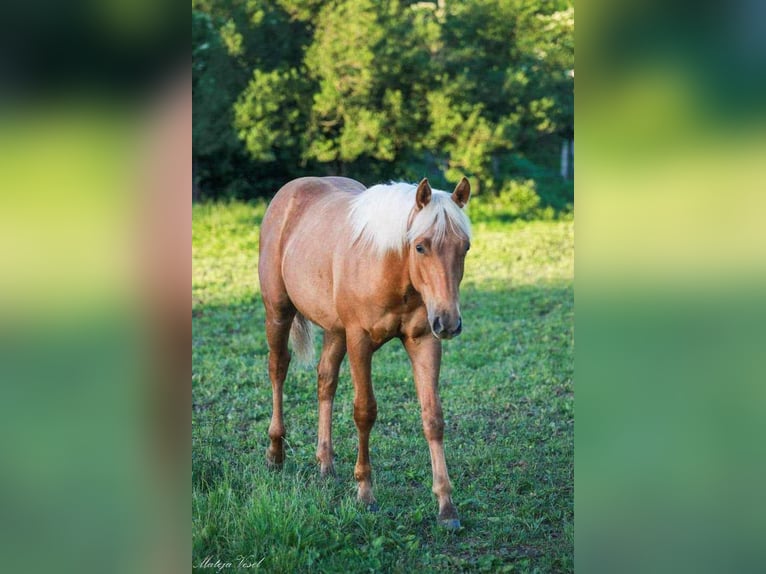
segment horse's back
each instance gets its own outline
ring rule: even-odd
[[[261,225],[261,243],[263,248],[264,238],[268,247],[270,238],[276,230],[278,236],[284,238],[306,215],[310,215],[310,209],[315,208],[333,206],[338,207],[349,199],[351,195],[363,191],[366,187],[359,182],[349,178],[333,176],[331,177],[304,177],[293,180],[284,185],[276,194],[270,203]]]
[[[304,177],[293,180],[284,185],[277,193],[270,204],[269,211],[272,211],[289,206],[291,212],[310,208],[314,203],[328,200],[329,196],[337,194],[359,193],[365,189],[364,185],[354,179],[336,176],[329,177]],[[299,217],[302,213],[296,213]]]

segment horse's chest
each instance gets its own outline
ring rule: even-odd
[[[388,315],[382,317],[371,326],[368,330],[371,341],[377,346],[381,345],[387,341],[399,335],[399,322],[396,316],[392,315]]]
[[[424,307],[418,307],[414,309],[408,309],[403,312],[395,312],[386,314],[379,318],[368,330],[371,340],[377,345],[381,345],[390,339],[402,336],[413,337],[421,336],[429,330],[427,320],[426,312]]]

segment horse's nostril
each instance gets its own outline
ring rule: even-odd
[[[462,318],[459,318],[457,326],[454,333],[455,335],[459,335],[462,331]]]
[[[438,334],[442,331],[442,327],[441,322],[439,317],[436,317],[433,322],[432,327],[433,331]]]

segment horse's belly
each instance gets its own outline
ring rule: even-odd
[[[283,261],[282,272],[289,298],[300,313],[313,322],[325,329],[335,329],[339,324],[339,320],[333,299],[332,262],[330,257],[304,252],[292,252],[288,250]]]

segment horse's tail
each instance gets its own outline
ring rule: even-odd
[[[309,365],[313,362],[314,356],[313,333],[312,324],[300,313],[296,313],[291,328],[289,338],[297,359],[299,363]]]

